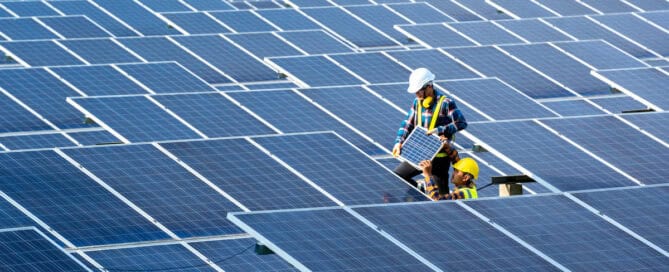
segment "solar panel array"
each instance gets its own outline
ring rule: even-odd
[[[669,72],[669,2],[662,0],[561,1],[555,0],[317,0],[68,0],[18,1],[0,1],[0,218],[0,271],[116,271],[160,270],[207,271],[381,270],[385,271],[506,270],[616,271],[632,268],[663,271],[669,269],[668,209],[669,127],[667,91]],[[504,198],[492,187],[478,191],[480,200],[436,203],[391,171],[400,161],[390,155],[400,123],[407,115],[414,97],[405,91],[411,70],[425,66],[436,74],[435,89],[455,100],[469,124],[453,141],[461,156],[476,159],[481,169],[477,185],[481,188],[496,176],[527,175],[537,182],[523,184],[525,196]],[[420,150],[405,144],[404,156]],[[275,254],[259,254],[262,243]],[[415,163],[427,155],[411,156]]]

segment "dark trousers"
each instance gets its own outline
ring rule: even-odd
[[[445,194],[449,193],[449,189],[448,184],[449,177],[450,159],[447,157],[442,157],[438,158],[434,158],[432,161],[432,175],[435,182],[438,186],[440,194]],[[414,186],[417,186],[417,182],[412,178],[422,173],[422,171],[413,167],[412,165],[407,162],[402,161],[394,170],[394,172],[408,182]]]

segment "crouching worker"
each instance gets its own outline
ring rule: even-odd
[[[450,193],[444,194],[439,193],[439,189],[437,184],[432,176],[432,163],[428,160],[421,161],[419,165],[423,170],[423,174],[425,178],[426,193],[432,200],[452,200],[463,199],[478,198],[476,186],[474,180],[478,178],[479,169],[476,161],[471,158],[463,158],[452,165],[453,169],[453,173],[451,177],[451,181],[454,185],[455,188]]]

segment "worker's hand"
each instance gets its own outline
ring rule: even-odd
[[[432,164],[431,166],[431,161],[427,160],[422,160],[424,161],[419,162],[419,167],[421,167],[423,171],[423,175],[427,177],[429,177],[431,174]]]
[[[393,148],[392,153],[393,157],[398,158],[401,152],[402,143],[401,145],[401,143],[397,143]]]
[[[438,132],[438,128],[433,128],[435,129],[428,130],[426,134],[428,135],[433,134],[437,134]]]
[[[440,140],[443,142],[447,142],[448,140],[448,138],[444,135],[446,134],[442,134],[441,136],[440,134]]]

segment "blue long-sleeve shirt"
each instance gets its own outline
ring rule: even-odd
[[[465,117],[457,107],[455,101],[447,97],[443,100],[435,126],[436,127],[439,135],[445,135],[450,141],[456,132],[464,129],[468,126]],[[420,101],[416,98],[414,101],[406,119],[402,122],[397,134],[395,141],[395,143],[403,143],[416,126],[417,122],[417,106]],[[443,94],[435,90],[437,95],[432,106],[428,108],[421,107],[422,126],[429,130],[430,122],[438,102]]]

